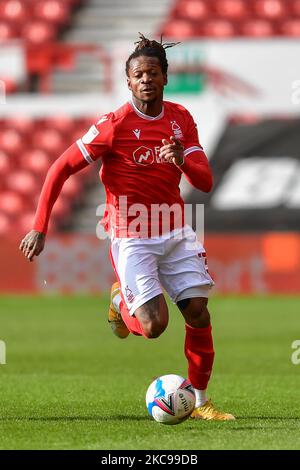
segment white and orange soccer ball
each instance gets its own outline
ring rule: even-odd
[[[178,375],[173,374],[169,374],[157,378],[152,382],[148,388],[146,395],[146,403],[149,414],[156,421],[160,423],[172,425],[181,423],[190,416],[195,406],[195,393],[192,384],[186,379]]]

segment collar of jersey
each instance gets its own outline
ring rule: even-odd
[[[149,116],[143,113],[139,110],[138,109],[135,105],[133,101],[134,100],[130,100],[130,102],[129,102],[136,114],[140,117],[144,119],[152,121],[155,120],[161,119],[164,115],[164,106],[162,106],[162,110],[160,114],[156,116],[152,117],[153,116]]]

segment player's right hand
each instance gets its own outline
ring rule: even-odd
[[[20,244],[19,249],[23,252],[25,256],[29,261],[33,261],[35,255],[36,256],[37,256],[43,251],[45,243],[45,234],[42,233],[34,230],[31,230],[23,239]]]

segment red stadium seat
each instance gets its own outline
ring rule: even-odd
[[[215,19],[217,20],[212,20],[208,21],[203,24],[203,35],[205,36],[217,38],[227,38],[235,36],[236,34],[235,28],[233,24],[229,21],[220,19]]]
[[[176,39],[185,39],[195,37],[195,31],[193,26],[189,21],[181,20],[173,20],[165,25],[163,28],[163,34],[164,36]]]
[[[217,15],[224,18],[235,20],[239,20],[249,16],[250,13],[249,8],[249,4],[243,0],[216,0],[215,3],[214,8]]]
[[[9,215],[15,216],[19,214],[24,210],[25,204],[23,198],[18,194],[12,191],[5,191],[0,193],[0,211],[1,211],[6,214]]]
[[[41,1],[36,1],[34,7],[34,15],[37,19],[53,23],[58,25],[62,25],[68,23],[70,16],[70,10],[68,6],[64,2],[57,0],[45,0]]]
[[[253,7],[256,14],[260,17],[268,19],[280,19],[284,17],[286,13],[286,9],[285,4],[286,4],[286,0],[284,2],[281,0],[256,0],[254,3]]]
[[[31,133],[32,133],[35,126],[34,127],[34,122],[32,119],[25,116],[18,116],[14,117],[11,117],[6,119],[5,124],[6,129],[11,129],[17,131],[23,135],[27,135],[30,137]]]
[[[47,118],[44,119],[42,123],[44,127],[48,128],[49,129],[53,129],[68,135],[70,135],[74,129],[75,125],[75,120],[70,117],[71,116],[57,115],[59,116],[54,116]]]
[[[300,19],[289,19],[291,20],[287,20],[280,25],[280,30],[283,35],[290,37],[300,37]]]
[[[52,210],[52,214],[51,214],[54,218],[57,221],[61,219],[66,216],[69,212],[69,203],[70,202],[66,201],[62,196],[58,198],[54,205]]]
[[[4,213],[0,213],[0,236],[6,235],[9,233],[11,226],[10,219]]]
[[[291,3],[291,11],[292,15],[299,16],[300,16],[300,0],[292,0]]]
[[[18,88],[16,83],[13,79],[1,76],[0,77],[1,83],[2,81],[1,87],[3,90],[3,86],[4,84],[5,93],[8,94],[14,93],[17,89]]]
[[[21,24],[25,22],[28,16],[26,7],[24,2],[20,0],[6,0],[0,3],[0,15],[2,19],[11,22],[14,26]]]
[[[18,35],[17,31],[14,26],[6,22],[1,20],[0,23],[0,43],[11,39],[17,37]]]
[[[24,214],[20,216],[16,225],[15,228],[17,228],[17,232],[24,234],[32,230],[33,223],[35,215],[35,212],[31,211],[27,212],[24,213]]]
[[[4,151],[9,153],[10,154],[20,154],[24,147],[24,143],[22,139],[22,137],[19,132],[13,129],[5,129],[1,131],[0,132],[0,150],[4,150]]]
[[[34,148],[41,149],[48,152],[52,155],[57,157],[66,149],[66,145],[65,140],[62,136],[61,133],[54,129],[42,129],[35,132],[32,140]]]
[[[5,178],[11,169],[12,165],[11,163],[11,160],[7,154],[5,152],[1,151],[0,152],[0,184],[1,186],[3,182],[4,184],[4,176]]]
[[[197,21],[198,20],[206,19],[210,14],[208,3],[204,0],[186,0],[179,3],[175,10],[175,16],[188,19]]]
[[[252,37],[270,37],[276,34],[273,26],[272,23],[266,20],[262,20],[256,19],[258,20],[251,20],[247,21],[241,25],[241,33],[243,36]]]
[[[38,176],[42,179],[44,177],[51,164],[51,160],[49,156],[45,151],[38,149],[31,149],[33,150],[28,150],[24,153],[20,159],[21,167],[24,169],[29,171]]]
[[[52,25],[45,22],[39,21],[32,22],[28,22],[22,30],[22,36],[27,43],[38,46],[44,43],[50,42],[56,39],[57,32],[56,28]]]
[[[66,181],[62,189],[62,195],[66,198],[72,198],[78,194],[81,188],[80,180],[78,179],[73,175]]]
[[[32,196],[36,191],[37,187],[35,178],[29,171],[25,170],[16,170],[8,175],[6,179],[6,184],[8,189],[19,193],[26,196]]]

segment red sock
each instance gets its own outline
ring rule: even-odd
[[[138,320],[135,316],[131,316],[127,307],[123,299],[122,299],[120,303],[120,310],[122,318],[127,327],[132,334],[139,336],[145,336],[145,334]]]
[[[212,329],[211,325],[205,328],[194,328],[186,324],[185,354],[188,361],[188,377],[194,388],[201,390],[206,390],[208,382],[210,378],[214,359],[214,352],[212,336]]]

